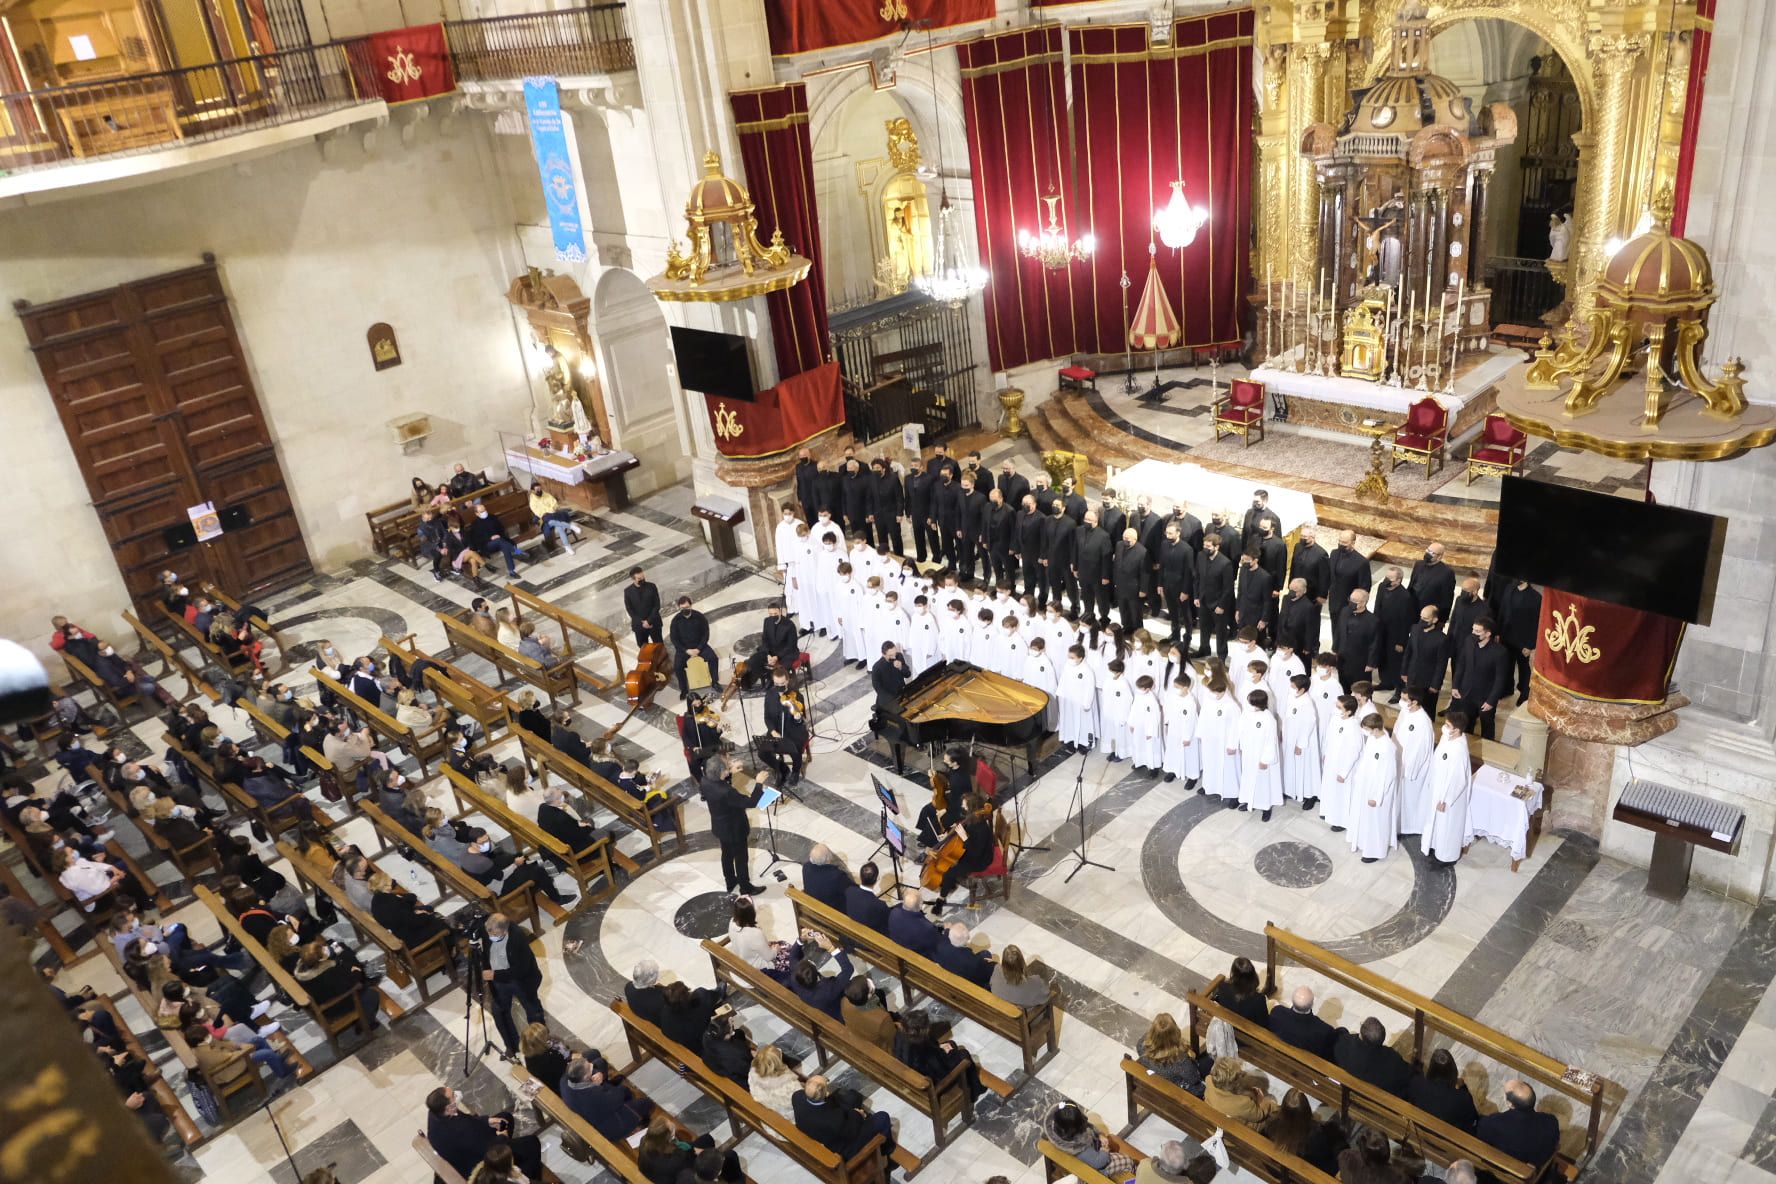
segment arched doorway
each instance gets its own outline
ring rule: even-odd
[[[667,322],[657,302],[638,275],[616,267],[602,272],[594,287],[592,328],[610,416],[614,445],[636,454],[642,467],[629,477],[631,491],[640,494],[684,480],[691,472],[692,437],[681,393],[667,368],[671,357]]]

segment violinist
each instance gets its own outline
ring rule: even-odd
[[[678,730],[684,746],[688,769],[693,780],[702,781],[704,773],[705,762],[720,751],[724,739],[722,717],[702,696],[693,692],[686,701],[686,711],[678,718]]]
[[[768,734],[758,742],[760,757],[778,773],[781,785],[787,788],[796,786],[801,779],[809,736],[805,705],[799,693],[789,688],[788,669],[781,666],[772,670],[772,681],[766,695],[765,721]]]

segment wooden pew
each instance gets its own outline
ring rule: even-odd
[[[608,835],[598,837],[590,848],[582,852],[571,851],[567,845],[544,831],[539,824],[513,809],[501,800],[481,791],[479,786],[447,764],[441,767],[458,808],[457,818],[479,814],[491,819],[510,835],[519,849],[532,851],[539,859],[546,855],[560,861],[577,882],[582,904],[603,901],[616,893],[611,855],[612,844]],[[602,878],[604,886],[594,894],[591,884]]]
[[[715,979],[740,991],[790,1026],[812,1038],[820,1067],[824,1071],[835,1056],[931,1119],[934,1137],[934,1156],[974,1120],[973,1101],[964,1077],[966,1065],[961,1063],[939,1081],[918,1073],[876,1046],[859,1038],[841,1022],[807,1005],[790,990],[730,951],[725,937],[719,941],[705,940],[700,944],[710,958]]]
[[[55,910],[36,906],[34,900],[19,881],[12,869],[4,860],[0,860],[0,886],[4,886],[11,896],[37,908],[38,915],[33,928],[45,940],[56,957],[65,966],[72,965],[78,960],[71,945],[54,926],[52,918]]]
[[[415,729],[383,711],[379,705],[371,703],[319,668],[315,668],[312,672],[318,684],[332,692],[376,733],[415,759],[419,765],[422,779],[429,776],[428,761],[445,753],[447,745],[441,726]]]
[[[668,1071],[676,1073],[725,1110],[733,1136],[723,1147],[729,1147],[753,1131],[825,1184],[880,1184],[887,1167],[881,1136],[876,1136],[848,1160],[811,1139],[789,1120],[751,1096],[750,1092],[709,1068],[699,1056],[666,1037],[656,1026],[636,1015],[623,1000],[613,1000],[609,1005],[622,1021],[634,1062],[621,1072],[629,1077],[635,1068],[649,1060],[658,1060]]]
[[[146,662],[158,658],[162,665],[160,674],[156,676],[162,686],[166,686],[166,679],[176,674],[186,685],[185,693],[177,699],[182,706],[200,692],[212,702],[220,701],[220,694],[202,678],[197,669],[187,662],[166,640],[149,628],[132,613],[126,610],[120,614],[137,637],[140,645],[136,660],[146,667]]]
[[[164,620],[170,623],[176,634],[191,645],[207,660],[215,663],[221,668],[233,674],[241,674],[252,669],[251,659],[241,652],[230,654],[225,652],[179,613],[173,613],[164,603],[156,602],[156,608]]]
[[[553,623],[559,628],[561,640],[558,653],[575,660],[574,671],[575,677],[595,692],[623,686],[625,678],[624,666],[615,636],[607,629],[579,615],[551,603],[518,587],[508,585],[507,590],[511,597],[515,618],[521,626],[527,614]],[[576,634],[595,648],[600,647],[609,651],[616,666],[615,680],[607,680],[578,664],[574,640]]]
[[[206,835],[199,838],[197,842],[182,848],[176,846],[148,821],[140,817],[124,794],[106,785],[103,792],[118,813],[128,818],[152,849],[158,851],[171,861],[188,884],[194,882],[201,871],[214,870],[220,873],[221,864],[212,839]]]
[[[441,515],[458,514],[465,520],[473,516],[472,504],[477,498],[485,499],[491,513],[499,517],[516,543],[539,531],[539,526],[529,509],[527,492],[518,488],[515,481],[508,477],[463,497],[453,499],[438,511]],[[402,559],[412,559],[417,550],[415,539],[421,512],[408,500],[375,508],[365,513],[375,553]]]
[[[440,933],[417,946],[408,946],[366,912],[357,908],[343,889],[333,882],[330,868],[325,868],[290,844],[280,840],[276,845],[277,850],[290,864],[298,880],[319,896],[326,896],[351,925],[361,944],[373,944],[384,950],[387,977],[401,988],[417,984],[425,1003],[434,998],[429,983],[431,976],[442,971],[452,985],[460,985],[448,933]]]
[[[655,862],[664,857],[662,840],[671,835],[680,854],[687,848],[682,802],[674,800],[670,808],[648,807],[550,744],[526,732],[513,723],[507,731],[518,738],[527,769],[537,772],[546,787],[548,774],[554,774],[578,791],[595,807],[609,811],[623,823],[647,836]],[[631,876],[641,869],[635,861],[613,847],[613,860]]]
[[[1548,1096],[1557,1095],[1573,1106],[1572,1123],[1562,1121],[1563,1149],[1553,1160],[1562,1176],[1571,1180],[1600,1145],[1603,1132],[1626,1096],[1620,1085],[1517,1041],[1506,1034],[1452,1010],[1275,925],[1265,925],[1267,945],[1266,990],[1274,989],[1279,967],[1292,964],[1314,972],[1411,1020],[1413,1031],[1413,1051],[1410,1060],[1421,1065],[1431,1052],[1433,1039],[1438,1037],[1491,1058],[1537,1088],[1545,1111]],[[1566,1136],[1576,1128],[1583,1131],[1582,1144],[1570,1151]]]
[[[422,1161],[431,1170],[436,1182],[443,1184],[466,1184],[464,1178],[432,1148],[423,1129],[415,1134],[411,1145]]]
[[[131,709],[142,709],[141,719],[153,716],[158,703],[139,693],[120,694],[85,664],[64,650],[60,655],[72,680],[89,688],[100,702],[111,707],[119,721],[126,724],[130,721]]]
[[[1045,1177],[1049,1184],[1065,1176],[1072,1176],[1081,1184],[1124,1184],[1087,1165],[1076,1157],[1061,1149],[1045,1138],[1038,1140],[1037,1148],[1044,1160]],[[1123,1150],[1139,1161],[1147,1157],[1123,1140]]]
[[[1214,1002],[1212,996],[1226,976],[1219,976],[1200,991],[1185,994],[1191,1020],[1190,1039],[1193,1056],[1203,1052],[1199,1035],[1206,1027],[1199,1016],[1226,1020],[1238,1035],[1241,1058],[1360,1123],[1378,1129],[1396,1141],[1412,1145],[1422,1156],[1442,1168],[1458,1158],[1468,1160],[1503,1184],[1527,1184],[1541,1177],[1540,1165],[1532,1165],[1502,1153],[1477,1138],[1416,1107],[1404,1099],[1367,1082],[1347,1070],[1280,1039],[1265,1028]]]
[[[173,1130],[187,1149],[204,1142],[204,1135],[164,1076],[158,1076],[149,1086],[149,1092],[170,1121]],[[137,1036],[128,1027],[112,999],[101,995],[94,1002],[95,1007],[109,1012],[127,1049],[150,1067],[154,1062],[146,1053]]]
[[[427,845],[422,839],[391,819],[375,803],[365,800],[361,809],[384,842],[383,851],[393,844],[413,849],[427,865],[439,887],[467,903],[488,913],[501,912],[515,921],[526,924],[533,936],[541,935],[539,912],[532,886],[527,883],[500,896]]]
[[[1229,1120],[1193,1094],[1149,1071],[1134,1058],[1125,1056],[1121,1063],[1124,1072],[1129,1120],[1120,1135],[1125,1139],[1149,1114],[1164,1119],[1201,1143],[1217,1130],[1223,1131],[1226,1150],[1233,1165],[1269,1184],[1337,1184],[1334,1178],[1299,1157],[1286,1152],[1252,1128]]]
[[[1035,1008],[1021,1008],[913,953],[881,934],[791,886],[787,892],[794,908],[797,929],[812,928],[842,940],[856,956],[900,980],[906,1007],[919,995],[928,996],[1018,1046],[1022,1054],[1026,1082],[1059,1051],[1053,1000]]]
[[[576,706],[579,701],[579,681],[573,656],[565,656],[553,665],[546,666],[474,629],[464,616],[438,612],[436,616],[444,629],[449,644],[444,652],[447,658],[463,651],[474,654],[491,663],[503,682],[514,676],[536,688],[549,699],[566,696]]]
[[[623,1184],[650,1184],[649,1178],[643,1175],[638,1166],[636,1148],[626,1142],[615,1144],[565,1104],[553,1085],[536,1079],[522,1065],[513,1064],[509,1071],[520,1086],[532,1082],[536,1084],[535,1104],[546,1118],[558,1124],[581,1141],[600,1164]],[[668,1120],[681,1127],[677,1120],[667,1115]]]
[[[379,641],[386,652],[399,657],[411,670],[421,659],[434,665],[426,671],[424,682],[444,702],[457,712],[470,718],[480,725],[485,737],[480,747],[491,742],[496,730],[508,725],[508,704],[504,695],[442,657],[431,655],[418,648],[414,634],[409,633],[397,640],[384,634]]]
[[[169,733],[162,738],[166,747],[179,755],[196,773],[200,782],[211,787],[230,807],[229,818],[247,817],[256,823],[269,835],[275,838],[300,827],[307,819],[294,807],[297,802],[308,802],[314,824],[325,830],[332,826],[324,814],[302,791],[295,789],[278,802],[269,804],[260,802],[237,783],[220,779],[207,758],[184,747]],[[311,758],[325,763],[325,758],[305,747],[304,752]]]
[[[289,647],[283,637],[263,616],[253,615],[247,619],[253,628],[270,639],[278,651],[278,666],[274,669],[267,665],[267,679],[272,678],[290,668],[290,662],[288,657]],[[240,601],[211,582],[206,581],[202,586],[202,593],[237,616],[241,608]]]

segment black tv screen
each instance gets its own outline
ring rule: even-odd
[[[220,512],[219,519],[220,525],[224,531],[241,529],[251,525],[252,521],[250,511],[246,505],[240,504],[225,508]]]
[[[1726,520],[1713,515],[1523,478],[1505,477],[1501,492],[1494,569],[1499,574],[1610,603],[1695,623],[1706,623],[1713,597]]]
[[[195,546],[198,540],[195,529],[189,521],[164,529],[163,540],[168,551],[179,551]]]
[[[679,381],[685,389],[719,397],[745,401],[753,401],[755,392],[746,338],[737,335],[673,326],[671,333]]]

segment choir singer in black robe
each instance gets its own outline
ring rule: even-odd
[[[1235,599],[1235,626],[1239,629],[1251,628],[1257,631],[1261,646],[1269,643],[1269,618],[1272,605],[1272,576],[1261,565],[1257,547],[1241,556],[1238,572]]]
[[[1418,621],[1408,634],[1403,671],[1404,686],[1423,688],[1427,696],[1426,709],[1432,709],[1440,692],[1448,659],[1449,639],[1442,629],[1435,606],[1426,604],[1420,611]]]
[[[1334,621],[1333,652],[1338,656],[1340,679],[1347,693],[1357,681],[1374,680],[1379,668],[1381,657],[1382,635],[1380,624],[1375,615],[1368,611],[1368,591],[1356,589],[1349,593],[1348,608]]]
[[[1477,725],[1481,737],[1488,740],[1495,739],[1496,711],[1499,701],[1510,688],[1511,663],[1503,645],[1497,640],[1495,626],[1489,617],[1475,622],[1472,628],[1474,643],[1459,666],[1449,707],[1450,711],[1460,710],[1468,716],[1471,727]]]
[[[1081,617],[1084,622],[1096,621],[1100,627],[1108,623],[1112,599],[1112,563],[1115,541],[1100,524],[1098,512],[1089,511],[1085,516],[1083,528],[1077,533],[1075,571],[1080,587],[1080,595],[1083,606]]]
[[[1147,549],[1139,543],[1137,531],[1132,527],[1126,529],[1116,550],[1112,571],[1112,582],[1118,611],[1125,635],[1130,636],[1144,624],[1141,599],[1148,567]]]
[[[1382,646],[1378,690],[1395,690],[1392,702],[1398,702],[1398,692],[1402,685],[1400,675],[1404,660],[1406,643],[1418,610],[1410,591],[1403,583],[1401,569],[1395,565],[1386,569],[1383,581],[1374,591],[1374,612],[1382,632]]]

